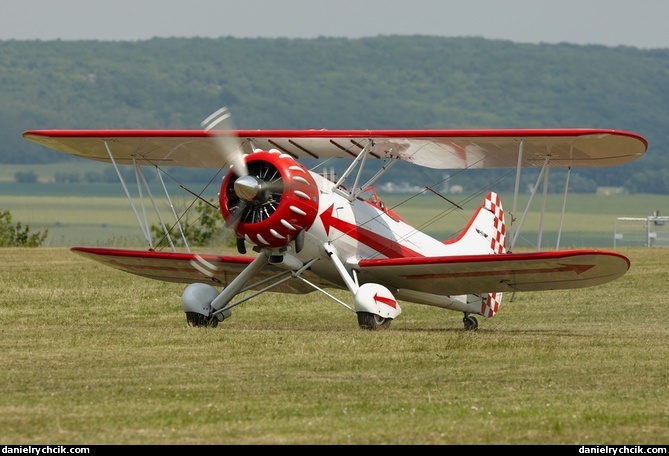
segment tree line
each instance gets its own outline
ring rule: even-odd
[[[572,172],[575,191],[587,191],[598,186],[620,186],[630,192],[669,193],[669,87],[665,82],[669,69],[669,51],[593,45],[547,44],[534,45],[478,38],[449,38],[425,36],[383,36],[359,39],[331,38],[302,39],[162,38],[131,42],[78,41],[0,41],[0,163],[45,163],[68,160],[68,156],[25,141],[20,135],[24,130],[59,128],[108,128],[169,129],[200,128],[199,121],[221,106],[228,106],[234,114],[236,127],[252,129],[373,129],[564,128],[585,127],[629,130],[641,134],[650,142],[649,150],[643,158],[625,165],[608,168],[579,169]],[[396,167],[387,174],[387,180],[423,185],[441,180],[444,172]],[[453,185],[472,185],[471,180],[450,176]],[[487,181],[498,176],[494,170],[480,177]],[[68,182],[78,178],[74,174],[58,176]],[[80,175],[82,181],[95,177]]]

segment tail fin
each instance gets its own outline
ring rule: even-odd
[[[495,192],[490,192],[485,198],[466,226],[458,237],[444,242],[453,248],[452,255],[501,254],[506,253],[506,228],[501,198]],[[477,295],[476,299],[480,299],[481,305],[479,314],[488,318],[494,316],[498,311],[502,301],[503,292],[494,292],[486,294]]]
[[[485,317],[489,318],[494,316],[498,312],[502,302],[503,294],[502,292],[497,292],[493,293],[489,293],[481,296],[481,310],[480,314]]]
[[[497,254],[506,253],[506,227],[504,219],[504,214],[501,199],[496,193],[490,192],[484,199],[482,204],[481,204],[459,236],[444,243],[452,247],[451,254],[456,255],[489,254]]]

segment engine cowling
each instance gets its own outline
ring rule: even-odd
[[[230,171],[223,180],[219,197],[221,211],[227,226],[233,230],[237,237],[262,248],[269,247],[279,247],[289,244],[302,230],[306,230],[313,224],[318,212],[318,187],[308,170],[289,155],[275,150],[259,151],[245,156],[248,171],[248,175],[240,176]]]

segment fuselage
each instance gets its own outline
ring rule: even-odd
[[[301,252],[289,252],[304,264],[316,257],[325,259],[328,255],[323,248],[324,242],[334,246],[342,262],[346,265],[350,272],[355,269],[357,262],[362,259],[438,256],[447,254],[447,245],[413,227],[392,211],[388,209],[371,189],[351,201],[345,192],[337,192],[332,181],[316,173],[311,173],[319,188],[319,201],[318,214],[313,224],[305,233],[305,241]],[[318,261],[311,266],[311,270],[326,279],[343,286],[343,281],[330,261]]]

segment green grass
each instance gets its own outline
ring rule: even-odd
[[[0,249],[0,385],[0,442],[19,444],[378,444],[525,444],[668,444],[669,436],[666,389],[669,384],[669,325],[666,271],[669,249],[617,248],[632,258],[632,270],[616,282],[584,290],[518,294],[512,302],[507,293],[500,314],[489,320],[481,318],[478,332],[464,332],[460,313],[402,302],[403,313],[387,331],[369,332],[358,329],[355,315],[317,292],[302,296],[265,294],[235,308],[233,316],[214,329],[188,328],[180,305],[182,285],[157,282],[116,271],[78,257],[64,247],[74,245],[143,246],[135,217],[118,186],[54,185],[19,186],[0,182],[1,210],[10,210],[14,221],[30,225],[32,231],[50,230],[46,249]],[[612,247],[613,221],[617,216],[644,217],[667,207],[665,195],[570,195],[561,246]],[[437,237],[447,238],[463,228],[482,196],[464,205],[464,211],[452,211],[447,202],[435,196],[415,198],[394,194],[383,199],[406,219]],[[548,195],[544,243],[552,242],[562,206],[561,195]],[[523,226],[523,242],[534,246],[541,198],[538,194]],[[512,197],[503,195],[506,212],[511,211]],[[519,219],[528,197],[524,195],[518,206]],[[350,304],[348,292],[334,293]]]
[[[669,340],[666,269],[669,249],[620,249],[631,258],[632,268],[621,280],[585,290],[518,294],[512,303],[507,293],[500,313],[490,320],[481,318],[478,332],[464,331],[460,313],[402,302],[403,314],[385,331],[371,332],[358,329],[356,315],[318,293],[301,296],[266,294],[235,308],[233,316],[214,329],[188,328],[179,301],[183,286],[143,279],[90,262],[62,248],[0,249],[0,385],[0,441],[11,444],[543,444],[669,444],[669,415],[667,411]],[[351,303],[347,292],[337,295]]]

